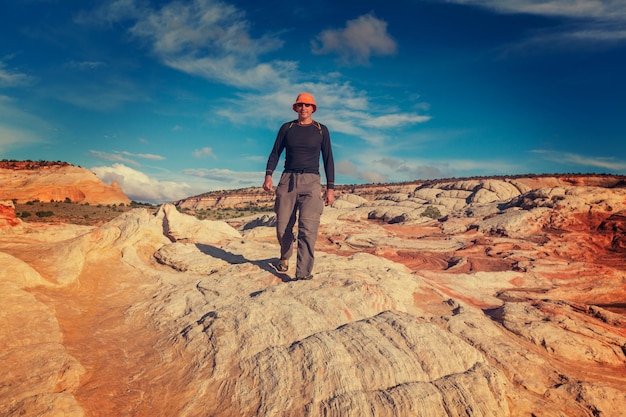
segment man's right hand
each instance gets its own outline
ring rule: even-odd
[[[273,189],[273,185],[272,176],[268,175],[266,175],[265,178],[265,180],[263,184],[263,189],[268,192],[271,192]]]

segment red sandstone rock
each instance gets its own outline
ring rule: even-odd
[[[21,223],[21,220],[16,217],[14,205],[12,201],[0,201],[0,227],[7,226],[15,226]]]

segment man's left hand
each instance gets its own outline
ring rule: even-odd
[[[325,203],[327,206],[331,206],[335,200],[334,190],[332,189],[327,189],[324,196]]]

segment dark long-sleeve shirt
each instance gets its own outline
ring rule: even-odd
[[[319,172],[320,153],[323,161],[328,190],[334,188],[334,162],[329,131],[325,125],[314,122],[308,125],[300,125],[296,122],[287,122],[282,125],[278,133],[272,150],[269,156],[266,168],[266,175],[272,175],[278,163],[282,151],[286,149],[285,172]]]

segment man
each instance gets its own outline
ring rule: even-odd
[[[291,122],[284,123],[279,130],[272,150],[268,159],[263,187],[267,191],[272,191],[273,187],[272,176],[283,150],[286,150],[285,166],[276,190],[275,212],[277,217],[276,230],[280,248],[280,258],[276,266],[279,272],[288,272],[289,260],[293,252],[294,235],[293,230],[297,217],[298,223],[296,280],[308,280],[313,279],[314,251],[320,220],[324,205],[331,205],[334,200],[334,163],[329,132],[326,126],[313,120],[312,115],[317,109],[313,95],[302,91],[291,108],[298,113],[298,119]],[[327,184],[323,201],[322,197],[319,169],[320,153],[323,161]]]

